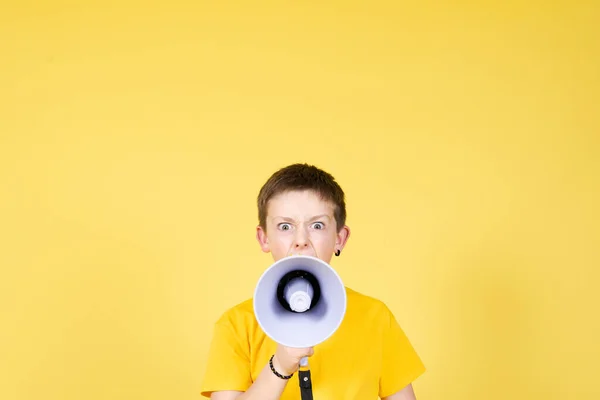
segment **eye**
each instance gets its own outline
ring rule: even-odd
[[[324,224],[321,222],[317,222],[312,225],[314,229],[321,230],[325,228]]]
[[[280,230],[285,230],[283,231],[289,230],[291,229],[291,225],[288,223],[282,223],[278,225],[278,226]]]

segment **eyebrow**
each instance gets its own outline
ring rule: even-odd
[[[310,221],[314,221],[320,219],[326,218],[330,219],[332,218],[330,215],[326,214],[322,214],[320,215],[314,216],[308,220]],[[290,222],[294,222],[296,221],[292,218],[280,216],[276,216],[271,218],[273,219],[273,220],[278,218],[284,220],[282,221]]]
[[[330,219],[331,217],[327,214],[320,214],[322,215],[318,215],[313,217],[308,221],[313,221],[319,219],[328,218]]]

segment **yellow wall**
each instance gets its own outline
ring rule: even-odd
[[[599,399],[599,289],[600,58],[598,2],[535,2],[437,3],[297,1],[239,2],[76,2],[50,1],[35,5],[4,1],[0,14],[0,399],[16,399],[197,399],[213,322],[226,308],[250,296],[261,271],[272,263],[254,241],[255,197],[261,184],[276,168],[295,161],[313,162],[335,174],[347,192],[352,236],[344,254],[333,262],[347,285],[388,302],[429,368],[415,386],[420,399]]]

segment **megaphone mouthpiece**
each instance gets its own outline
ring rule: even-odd
[[[299,270],[293,270],[285,274],[280,280],[277,289],[277,298],[282,306],[288,311],[297,312],[304,312],[317,305],[321,296],[321,291],[319,283],[314,275],[307,271]]]
[[[286,300],[292,310],[296,312],[306,312],[310,307],[313,294],[313,289],[311,284],[305,278],[294,278],[285,286],[284,291],[285,300]]]

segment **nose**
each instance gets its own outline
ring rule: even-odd
[[[307,233],[302,229],[298,229],[296,235],[295,234],[294,249],[297,250],[303,250],[309,247],[309,242]]]

